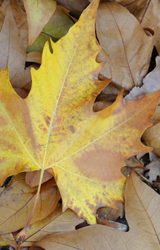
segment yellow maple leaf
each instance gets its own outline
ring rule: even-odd
[[[41,180],[43,175],[44,170],[48,168],[52,169],[63,200],[63,209],[71,208],[81,217],[85,218],[89,223],[96,224],[96,209],[103,206],[116,206],[116,203],[123,200],[123,190],[125,178],[121,174],[120,169],[125,163],[125,159],[140,152],[145,152],[150,149],[144,146],[139,140],[144,130],[150,125],[149,121],[160,96],[160,91],[138,100],[126,102],[122,99],[122,93],[111,106],[97,113],[93,112],[93,104],[96,97],[103,88],[106,83],[96,82],[100,66],[96,61],[96,57],[100,50],[95,37],[95,22],[96,12],[99,0],[94,0],[83,13],[80,19],[70,30],[67,35],[56,43],[51,43],[53,49],[53,53],[50,52],[49,45],[46,43],[43,54],[42,64],[39,70],[32,69],[32,88],[27,99],[22,99],[14,92],[9,81],[7,71],[0,71],[0,130],[1,134],[0,143],[0,152],[1,156],[0,165],[0,178],[2,182],[8,176],[24,171],[31,171],[41,169]]]

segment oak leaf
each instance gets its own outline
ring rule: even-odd
[[[48,44],[45,45],[41,66],[38,70],[32,69],[32,88],[26,99],[22,99],[16,94],[12,88],[6,71],[0,71],[0,132],[6,135],[0,138],[1,166],[0,164],[1,173],[0,177],[1,183],[8,175],[14,175],[23,171],[32,171],[41,169],[40,184],[45,170],[51,168],[62,197],[63,203],[63,210],[70,208],[76,212],[79,217],[85,218],[88,222],[92,224],[96,223],[96,211],[99,207],[108,206],[115,207],[118,201],[123,201],[123,191],[125,179],[120,170],[125,164],[126,159],[138,153],[144,153],[151,149],[142,144],[140,140],[141,136],[146,128],[150,125],[150,120],[160,96],[160,92],[156,92],[140,99],[126,102],[121,93],[113,104],[107,108],[99,112],[93,112],[93,104],[96,97],[106,85],[106,82],[97,82],[98,74],[100,70],[100,64],[96,62],[96,57],[100,50],[95,37],[95,26],[96,12],[99,1],[94,0],[83,13],[80,19],[70,30],[65,37],[61,39],[56,43],[51,42],[53,53],[50,52],[50,48]]]

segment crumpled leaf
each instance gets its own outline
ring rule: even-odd
[[[111,3],[107,2],[100,4],[97,17],[97,22],[96,26],[98,39],[106,55],[105,57],[101,59],[105,62],[104,68],[101,72],[102,75],[108,78],[112,78],[112,81],[116,84],[128,90],[135,86],[139,86],[142,82],[143,77],[147,72],[153,47],[153,36],[147,36],[138,21],[127,9],[120,5],[116,3]],[[110,73],[108,70],[108,66],[110,66]]]
[[[14,177],[12,181],[7,185],[9,186],[0,189],[0,235],[2,236],[6,234],[14,232],[22,228],[26,225],[28,218],[32,210],[35,198],[36,193],[36,189],[30,188],[25,182],[25,174],[23,173]],[[37,203],[36,212],[33,217],[31,223],[32,224],[38,221],[42,220],[52,213],[55,209],[60,198],[60,196],[57,188],[52,181],[43,186]]]
[[[13,15],[10,5],[7,8],[7,10],[4,22],[2,29],[0,33],[0,63],[0,68],[7,68],[8,66],[9,72],[9,76],[14,87],[21,87],[27,84],[31,80],[30,75],[30,71],[29,69],[25,69],[25,65],[26,57],[25,48],[23,42],[19,36],[19,32],[15,21]]]
[[[29,31],[29,45],[31,45],[35,40],[41,32],[44,27],[48,22],[51,17],[55,11],[56,9],[56,2],[53,0],[45,0],[45,2],[42,0],[35,0],[37,1],[29,0],[23,0],[26,12],[27,12],[27,16]]]
[[[85,250],[102,249],[109,250],[113,249],[124,250],[129,250],[127,249],[136,250],[134,249],[140,250],[144,249],[151,250],[159,250],[160,230],[160,219],[159,214],[160,202],[160,198],[158,194],[148,186],[140,180],[137,176],[133,175],[127,182],[126,188],[125,195],[126,217],[129,224],[129,232],[123,232],[119,231],[100,225],[94,225],[80,229],[76,231],[62,234],[50,235],[46,237],[39,242],[35,243],[35,246],[39,246],[46,250],[50,250],[55,249],[62,250],[81,249]]]
[[[118,97],[114,103],[109,107],[99,112],[93,112],[93,104],[96,97],[106,85],[106,82],[97,82],[100,65],[95,60],[100,49],[95,38],[95,20],[98,1],[94,0],[83,13],[80,19],[70,30],[65,37],[61,39],[56,43],[50,42],[54,52],[52,55],[48,43],[44,48],[42,64],[38,70],[32,69],[32,88],[26,99],[21,99],[13,90],[7,77],[6,71],[0,72],[0,131],[5,132],[5,137],[0,138],[1,166],[1,181],[5,179],[8,175],[12,175],[23,171],[32,171],[42,169],[42,174],[45,169],[51,168],[62,197],[63,203],[63,211],[69,208],[76,212],[78,216],[83,218],[92,224],[96,223],[96,211],[99,207],[108,206],[115,207],[118,201],[123,201],[123,191],[125,179],[119,170],[124,166],[126,159],[138,153],[144,153],[151,149],[142,144],[140,140],[141,136],[146,128],[150,125],[150,119],[157,103],[160,98],[160,92],[156,92],[138,100],[126,102],[122,97],[122,92]],[[121,144],[121,148],[116,146]]]

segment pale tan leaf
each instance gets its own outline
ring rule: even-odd
[[[10,233],[18,230],[24,227],[32,210],[35,198],[36,193],[36,189],[31,189],[25,182],[25,174],[22,173],[14,177],[10,184],[5,188],[1,188],[0,191],[0,234],[2,235]],[[31,224],[43,219],[53,212],[57,205],[60,196],[58,190],[56,186],[50,182],[50,183],[45,184],[42,188],[39,199],[37,204],[36,211],[32,219]]]
[[[118,3],[119,3],[125,7],[132,13],[136,16],[140,18],[142,17],[143,13],[145,13],[147,5],[150,1],[151,0],[137,0],[139,1],[135,0],[110,0]]]
[[[158,0],[147,0],[149,1],[145,1],[145,6],[143,10],[140,13],[138,17],[138,18],[140,21],[140,22],[144,28],[148,27],[152,29],[153,30],[155,34],[154,39],[154,43],[160,55],[160,1]]]
[[[143,139],[146,144],[152,146],[155,153],[160,156],[160,123],[158,123],[156,124],[150,128],[146,130],[143,136]]]
[[[17,27],[19,31],[19,35],[22,41],[25,48],[28,46],[28,28],[26,12],[24,10],[24,6],[22,0],[10,0],[9,2],[12,9],[13,16],[14,16]]]
[[[23,42],[19,36],[19,32],[14,19],[11,7],[9,6],[8,6],[4,22],[2,29],[0,33],[0,56],[0,68],[7,68],[8,66],[9,71],[9,75],[12,83],[14,87],[22,87],[27,84],[30,80],[31,79],[30,75],[30,71],[29,69],[25,69],[25,64],[26,56],[25,49],[23,43]]]
[[[83,220],[78,218],[74,212],[73,212],[69,209],[63,213],[62,212],[62,208],[60,205],[52,214],[42,220],[35,223],[31,225],[29,229],[26,234],[26,240],[24,244],[27,245],[32,245],[33,243],[42,239],[46,236],[51,234],[59,232],[63,232],[74,231],[76,226],[81,223],[83,222]]]
[[[108,76],[108,64],[110,64],[112,81],[118,85],[126,89],[130,89],[134,86],[139,86],[141,83],[144,76],[147,72],[153,47],[153,36],[147,36],[139,23],[136,19],[127,9],[120,5],[116,3],[110,3],[102,3],[99,8],[97,18],[97,35],[100,43],[105,52],[108,56],[106,63],[101,73],[103,75],[108,78],[110,78],[110,73]]]
[[[148,186],[144,183],[136,176],[134,174],[127,182],[125,195],[126,203],[126,215],[130,228],[129,232],[124,232],[118,231],[114,229],[110,229],[104,226],[100,225],[96,225],[83,228],[76,231],[67,233],[61,234],[52,235],[48,236],[41,241],[34,244],[41,247],[46,250],[50,250],[54,249],[59,250],[71,250],[75,249],[88,250],[97,250],[101,249],[110,250],[116,249],[121,250],[159,250],[160,236],[160,218],[159,214],[160,204],[160,199],[159,195],[155,192]]]
[[[128,10],[136,16],[144,28],[146,28],[146,27],[151,29],[155,32],[154,43],[160,55],[160,38],[159,40],[160,34],[160,1],[158,0],[116,0],[116,2],[120,3],[127,8],[128,8]]]
[[[53,0],[44,0],[46,1],[40,0],[35,0],[37,1],[29,0],[23,0],[25,8],[27,15],[28,24],[29,30],[29,45],[31,45],[33,43],[40,33],[51,17],[55,11],[56,9],[56,2]]]

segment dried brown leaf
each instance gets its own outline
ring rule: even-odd
[[[0,58],[0,68],[4,68],[8,67],[9,71],[9,75],[12,83],[14,87],[21,87],[25,86],[28,82],[30,82],[31,77],[30,76],[30,70],[25,68],[26,54],[24,45],[22,40],[19,36],[19,31],[16,24],[15,20],[13,16],[12,10],[10,6],[8,6],[4,22],[2,29],[0,33],[0,53],[1,57]]]
[[[144,249],[149,250],[159,250],[160,236],[160,218],[159,214],[160,204],[160,199],[159,195],[155,192],[148,186],[144,183],[136,176],[134,174],[127,182],[125,195],[126,203],[126,215],[130,228],[129,232],[123,232],[108,228],[104,226],[98,225],[91,226],[72,232],[60,234],[50,235],[34,245],[39,246],[46,250],[50,250],[54,249],[63,250],[79,249],[84,250],[103,249],[108,250],[114,249],[123,250],[140,250]]]
[[[84,221],[80,219],[76,216],[76,214],[69,209],[63,213],[62,212],[62,208],[60,205],[52,214],[42,220],[35,223],[31,225],[29,229],[26,234],[26,240],[24,243],[24,245],[32,245],[33,243],[43,239],[44,237],[54,233],[61,232],[65,232],[74,231],[76,226]]]
[[[6,234],[11,233],[20,229],[24,227],[30,214],[33,207],[34,202],[36,193],[36,189],[31,189],[25,182],[25,174],[22,173],[14,177],[10,184],[5,188],[1,188],[0,191],[0,233],[2,236]],[[37,203],[36,212],[33,217],[31,224],[43,219],[53,212],[57,205],[60,196],[58,190],[56,186],[50,182],[46,184],[42,187],[41,193]]]
[[[34,187],[38,186],[40,177],[40,171],[38,170],[39,171],[30,172],[26,173],[25,180],[25,181],[30,187]],[[42,184],[53,178],[53,176],[53,175],[50,174],[49,171],[45,171],[44,174],[42,182]],[[55,179],[53,179],[53,183],[55,183],[55,186],[56,184],[54,180]]]
[[[29,31],[29,45],[31,45],[33,43],[40,33],[51,17],[54,13],[56,9],[56,2],[53,0],[44,0],[46,1],[40,0],[35,0],[37,1],[29,0],[23,0],[25,8],[27,14],[27,18]]]
[[[149,28],[153,30],[155,32],[154,43],[159,53],[160,53],[160,38],[159,40],[160,34],[160,1],[158,0],[116,0],[116,2],[120,3],[127,8],[131,13],[135,15],[140,22],[143,27],[145,28]]]
[[[141,83],[144,76],[147,72],[153,47],[153,36],[147,36],[139,23],[136,19],[127,9],[120,5],[116,3],[110,3],[108,2],[100,4],[97,17],[97,34],[100,44],[108,56],[105,60],[106,64],[102,70],[101,74],[108,78],[112,77],[112,81],[118,85],[126,89],[130,89],[134,86],[139,86]],[[108,64],[110,65],[111,69],[110,75],[108,72]]]
[[[65,7],[71,11],[75,16],[79,16],[84,9],[89,3],[87,0],[75,0],[77,1],[73,0],[57,0],[57,3]]]

